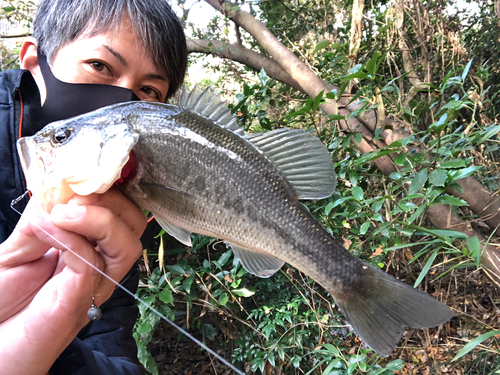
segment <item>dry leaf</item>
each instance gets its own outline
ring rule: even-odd
[[[383,247],[381,246],[379,246],[375,251],[370,257],[370,258],[374,258],[376,256],[381,255],[383,251]]]

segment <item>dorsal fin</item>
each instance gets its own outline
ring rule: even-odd
[[[253,134],[246,135],[246,138],[256,146],[280,170],[291,184],[298,195],[300,199],[320,199],[328,197],[334,192],[336,185],[336,176],[331,156],[326,147],[317,137],[301,129],[297,129],[281,128],[270,132]]]
[[[265,133],[251,134],[245,134],[244,130],[238,126],[236,119],[218,95],[214,95],[209,88],[202,90],[197,85],[189,92],[184,87],[179,97],[178,104],[181,108],[190,110],[243,137],[250,142],[259,150],[279,169],[292,185],[300,199],[320,199],[328,197],[332,194],[336,186],[336,176],[330,154],[324,144],[315,136],[301,129],[295,129],[283,128]]]
[[[226,102],[221,99],[219,94],[215,95],[209,87],[202,91],[197,84],[189,93],[184,85],[178,100],[178,106],[184,109],[188,109],[200,115],[215,122],[222,127],[227,129],[241,136],[245,135],[243,129],[237,124],[236,119],[231,113],[230,109],[227,107]]]

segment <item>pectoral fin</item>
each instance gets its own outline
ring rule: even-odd
[[[279,270],[283,266],[285,262],[270,255],[240,247],[229,242],[226,242],[233,250],[235,257],[239,259],[245,269],[252,274],[262,278],[267,278],[271,276]]]
[[[162,228],[169,234],[175,238],[180,242],[191,248],[192,244],[190,236],[190,232],[171,223],[165,218],[159,215],[153,213],[155,218]]]

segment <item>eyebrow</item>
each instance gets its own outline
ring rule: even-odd
[[[103,43],[103,47],[116,57],[115,58],[121,63],[125,67],[129,65],[128,64],[126,60],[123,56],[108,45],[104,44]],[[166,77],[162,75],[154,73],[150,73],[145,76],[149,79],[152,79],[164,81],[168,81]]]
[[[124,66],[126,66],[128,65],[126,59],[119,53],[113,49],[109,46],[105,44],[103,44],[103,47],[116,57],[115,58]]]

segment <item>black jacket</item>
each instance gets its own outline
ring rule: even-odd
[[[51,368],[50,374],[90,374],[94,375],[105,374],[140,374],[137,356],[137,348],[132,331],[138,312],[134,298],[123,291],[117,288],[110,299],[101,306],[102,314],[101,320],[89,323],[65,350]],[[19,215],[10,208],[11,201],[21,195],[27,189],[15,144],[20,135],[25,136],[32,135],[42,128],[39,91],[31,74],[25,70],[0,71],[0,244],[9,236],[19,219]],[[134,294],[137,289],[139,273],[136,265],[122,281],[122,285]],[[27,202],[28,197],[15,207],[22,212]]]

